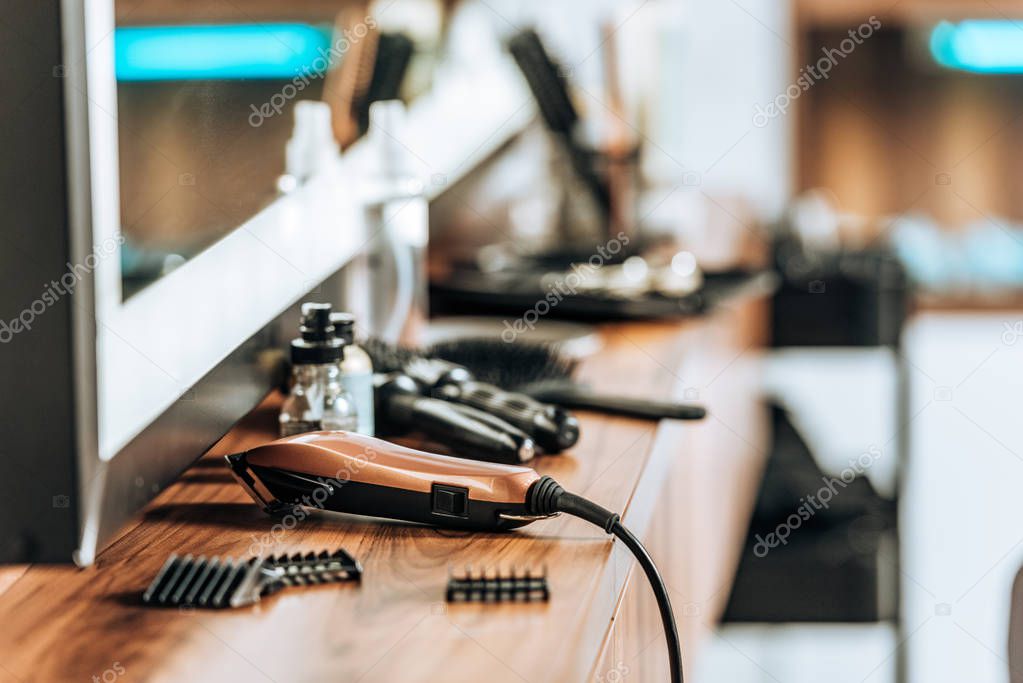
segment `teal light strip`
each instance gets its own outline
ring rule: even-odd
[[[331,31],[304,24],[250,24],[246,25],[203,25],[118,28],[115,32],[115,62],[116,76],[119,81],[193,80],[200,79],[288,79],[300,74],[311,75],[322,73],[329,66]]]
[[[1017,22],[1010,20],[967,20],[958,23],[942,22],[932,30],[930,38],[930,51],[936,62],[948,68],[978,73],[1002,74],[1023,73],[1023,20]]]

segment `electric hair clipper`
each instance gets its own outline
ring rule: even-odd
[[[650,582],[658,603],[668,645],[672,683],[683,683],[681,646],[666,586],[642,543],[621,524],[619,515],[562,488],[556,481],[529,468],[462,459],[415,450],[370,437],[348,432],[315,432],[287,437],[226,458],[234,476],[258,504],[271,515],[314,508],[422,523],[435,526],[482,531],[509,530],[562,512],[586,520],[618,538],[632,552]]]
[[[541,477],[531,468],[490,463],[427,453],[356,433],[336,431],[307,433],[281,439],[240,454],[226,456],[234,476],[259,505],[270,514],[284,514],[297,506],[409,521],[451,528],[491,531],[512,529],[551,514],[529,514],[526,505],[528,490]]]

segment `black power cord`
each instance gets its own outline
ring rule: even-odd
[[[545,515],[562,512],[584,519],[620,539],[635,557],[645,574],[655,595],[667,641],[671,679],[671,683],[683,683],[681,644],[668,593],[662,578],[649,554],[638,539],[620,523],[620,516],[580,496],[567,492],[551,477],[543,476],[532,485],[527,493],[526,504],[530,514]]]

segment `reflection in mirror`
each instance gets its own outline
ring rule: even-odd
[[[366,131],[369,103],[381,99],[407,99],[425,88],[423,63],[430,64],[438,42],[443,3],[436,0],[399,0],[388,5],[378,18],[372,6],[350,0],[298,0],[294,2],[183,3],[170,0],[116,0],[115,65],[117,79],[121,227],[125,242],[122,249],[122,296],[126,299],[241,225],[284,192],[289,192],[314,173],[318,164],[350,145]],[[389,6],[397,3],[415,10],[404,13]]]

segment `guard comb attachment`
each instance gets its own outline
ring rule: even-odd
[[[244,560],[229,557],[181,556],[174,554],[169,557],[142,596],[142,603],[159,606],[214,608],[237,607],[258,602],[260,598],[284,587],[313,585],[361,580],[362,566],[343,549],[331,552],[282,555]]]
[[[257,582],[264,570],[262,561],[257,559],[242,561],[232,558],[180,556],[172,553],[142,596],[143,603],[164,606],[193,606],[218,608],[253,602],[259,597],[251,595],[251,586]],[[249,596],[243,596],[240,592],[244,585],[250,589]]]
[[[290,556],[284,555],[272,556],[266,559],[266,566],[282,570],[280,581],[284,586],[299,586],[348,581],[361,581],[362,565],[342,548],[334,552],[323,551],[319,553],[311,552],[305,554],[297,553]]]
[[[549,592],[546,566],[537,571],[530,567],[520,569],[512,568],[505,571],[498,569],[476,568],[467,566],[459,572],[450,571],[445,600],[449,602],[504,602],[508,601],[529,602],[549,600]]]

